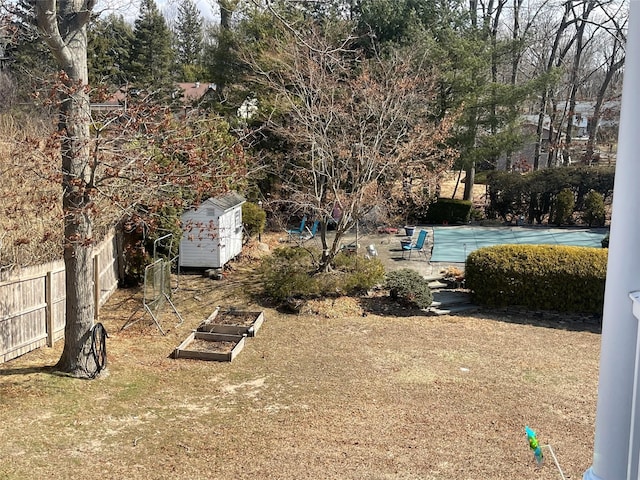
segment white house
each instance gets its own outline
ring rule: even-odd
[[[243,236],[242,211],[242,205],[246,200],[236,192],[231,192],[222,196],[206,200],[195,209],[189,210],[182,215],[183,236],[180,243],[179,263],[180,267],[195,268],[221,268],[229,261],[241,253]]]

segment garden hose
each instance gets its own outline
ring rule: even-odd
[[[91,352],[95,363],[96,369],[92,376],[94,378],[106,367],[107,359],[106,340],[108,337],[107,331],[102,323],[97,323],[92,327],[91,334]]]

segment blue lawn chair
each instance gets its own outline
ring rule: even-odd
[[[298,237],[298,238],[303,234],[305,227],[307,217],[305,215],[302,219],[299,227],[295,229],[287,229],[286,232],[288,235],[289,239],[294,239],[294,237]]]
[[[300,235],[300,240],[304,242],[309,240],[315,238],[318,228],[320,222],[317,219],[313,224],[311,229],[307,228],[309,227],[305,227],[306,229],[306,233]]]
[[[402,244],[402,254],[405,259],[405,253],[408,253],[408,259],[410,259],[412,251],[417,251],[418,253],[424,255],[426,261],[427,257],[427,253],[425,249],[425,244],[427,237],[428,232],[425,230],[420,230],[417,239],[415,243],[407,244]]]

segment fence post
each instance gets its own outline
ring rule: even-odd
[[[53,310],[53,300],[52,287],[53,283],[52,280],[53,274],[51,270],[49,270],[46,275],[45,280],[45,300],[46,306],[45,313],[45,317],[47,336],[47,346],[51,348],[54,344],[54,333]]]
[[[100,278],[99,259],[99,255],[95,254],[93,259],[94,275],[94,320],[96,323],[99,319],[100,297]]]

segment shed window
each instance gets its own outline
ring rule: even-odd
[[[242,212],[240,208],[238,208],[235,212],[235,232],[238,233],[242,230]]]

